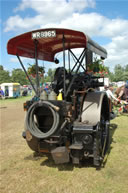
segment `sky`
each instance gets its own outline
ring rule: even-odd
[[[104,65],[109,67],[110,70],[113,71],[116,64],[120,64],[124,67],[128,62],[128,0],[0,0],[0,52],[0,65],[3,65],[5,69],[11,72],[14,68],[21,68],[16,56],[6,54],[8,53],[6,48],[8,40],[20,34],[34,30],[44,28],[54,27],[59,28],[64,28],[76,30],[81,31],[88,35],[95,41],[106,49],[108,53],[108,58],[104,61]],[[22,58],[24,64],[26,65],[29,63],[33,63],[35,61]],[[47,64],[47,69],[53,66],[51,64]]]

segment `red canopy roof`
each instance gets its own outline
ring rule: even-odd
[[[37,57],[38,59],[43,60],[49,61],[53,62],[55,54],[63,50],[63,35],[65,39],[65,50],[71,48],[69,49],[76,48],[84,48],[86,47],[87,39],[84,33],[77,31],[66,29],[56,29],[51,28],[49,29],[41,29],[34,31],[28,32],[13,38],[8,41],[7,48],[8,54],[17,55],[30,58],[35,58],[35,48],[34,43],[35,39],[38,40],[38,46],[37,51],[38,49]]]

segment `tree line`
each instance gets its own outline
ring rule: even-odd
[[[19,68],[13,69],[11,73],[7,70],[6,71],[2,65],[0,65],[0,84],[4,83],[15,82],[20,83],[22,85],[26,85],[30,84],[29,81],[26,76],[23,70]],[[55,69],[53,69],[49,68],[47,73],[44,73],[43,78],[41,75],[40,80],[41,83],[47,82],[51,82],[53,80]],[[33,83],[35,83],[36,79],[35,81],[35,77],[32,76],[31,77],[29,72],[30,68],[30,66],[27,70],[28,73]],[[32,71],[33,69],[33,64],[31,70]]]
[[[117,64],[114,69],[114,72],[109,72],[109,77],[112,82],[124,81],[128,80],[128,64],[123,67],[119,64]]]
[[[13,69],[11,73],[9,71],[5,70],[3,66],[1,64],[0,66],[0,84],[3,83],[13,82],[17,82],[21,84],[21,85],[25,85],[30,84],[23,70],[18,68],[14,69]],[[128,64],[123,67],[119,64],[118,63],[115,67],[113,72],[110,72],[109,67],[108,70],[108,74],[105,76],[109,77],[110,81],[113,82],[124,81],[128,80]],[[51,82],[53,80],[55,69],[53,69],[49,68],[47,73],[46,74],[45,72],[43,77],[40,77],[41,83],[47,82]],[[33,79],[33,83],[35,80],[32,76],[31,78]]]

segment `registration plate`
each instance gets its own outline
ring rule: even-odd
[[[33,32],[32,35],[32,39],[36,39],[45,38],[56,37],[56,31],[54,30],[50,30],[52,31],[43,31]]]

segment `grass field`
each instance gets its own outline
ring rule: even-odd
[[[24,112],[22,107],[24,102],[27,98],[26,97],[19,99],[8,99],[1,102],[0,112],[1,120],[1,183],[0,192],[3,193],[70,193],[128,193],[128,114],[121,115],[113,120],[111,122],[111,142],[110,149],[103,166],[100,170],[97,170],[88,163],[84,163],[78,166],[70,164],[55,165],[53,161],[49,160],[45,157],[39,157],[32,152],[27,145],[25,141],[21,136],[23,130],[24,124]]]

